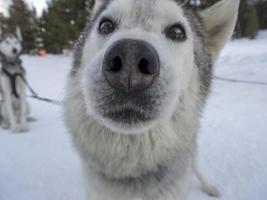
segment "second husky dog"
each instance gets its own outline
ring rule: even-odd
[[[210,8],[198,13],[186,7],[182,1],[174,0],[96,0],[92,18],[85,30],[78,44],[74,58],[74,65],[68,83],[65,110],[66,124],[72,134],[74,143],[81,157],[86,185],[88,200],[183,200],[187,199],[192,172],[194,170],[201,182],[204,190],[213,196],[219,194],[207,181],[198,169],[196,160],[197,146],[196,142],[201,113],[209,92],[212,75],[212,66],[222,48],[232,35],[236,22],[239,4],[239,0],[222,0]]]
[[[24,132],[28,130],[27,116],[29,112],[29,107],[26,100],[26,86],[24,81],[26,77],[25,71],[19,58],[22,48],[21,41],[22,43],[22,38],[21,31],[17,27],[16,34],[8,33],[0,33],[0,58],[1,68],[0,77],[1,87],[2,101],[1,106],[2,128],[10,128],[14,132]]]

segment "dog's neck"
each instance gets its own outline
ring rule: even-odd
[[[16,82],[18,77],[22,77],[24,74],[24,70],[22,66],[21,61],[19,57],[20,56],[17,56],[13,58],[9,58],[2,55],[1,54],[1,59],[0,61],[2,65],[1,73],[5,74],[9,79],[12,90],[12,94],[17,98],[19,98],[19,96],[17,92],[16,86]]]
[[[6,56],[0,52],[0,62],[2,63],[2,67],[4,67],[8,65],[9,66],[14,66],[21,65],[21,60],[19,54],[18,56],[10,57]]]
[[[127,176],[119,178],[113,178],[109,177],[102,173],[96,172],[96,173],[101,179],[109,182],[116,185],[122,185],[125,187],[129,187],[129,185],[132,189],[136,190],[140,189],[141,186],[142,188],[150,186],[151,184],[155,186],[160,183],[163,179],[165,179],[168,174],[169,174],[170,170],[168,167],[164,166],[159,166],[157,170],[156,171],[146,172],[137,177],[133,176]]]
[[[0,53],[0,60],[2,71],[10,75],[10,76],[19,74],[23,75],[24,71],[23,67],[22,66],[22,62],[19,56],[11,57],[7,57]]]

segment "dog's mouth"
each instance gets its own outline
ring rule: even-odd
[[[146,124],[149,124],[157,119],[159,116],[161,102],[157,92],[151,89],[148,91],[144,91],[137,94],[124,94],[117,90],[113,90],[109,88],[110,89],[101,91],[105,91],[105,95],[100,95],[98,92],[98,98],[94,99],[95,105],[93,106],[97,109],[95,111],[98,113],[99,117],[112,124],[116,124],[120,126],[127,127],[131,127],[142,126]]]
[[[136,108],[128,106],[124,106],[126,107],[122,107],[111,110],[108,110],[103,113],[103,116],[108,119],[114,122],[123,124],[127,125],[131,125],[143,123],[147,123],[154,120],[156,118],[149,113],[148,112],[141,109]]]
[[[85,82],[84,92],[86,99],[87,105],[87,109],[88,113],[96,119],[102,124],[114,131],[125,132],[127,133],[135,131],[146,130],[154,125],[157,121],[161,115],[162,104],[162,100],[164,95],[161,91],[162,91],[161,86],[159,81],[155,82],[148,88],[144,90],[136,92],[126,92],[115,89],[108,84],[102,76],[98,79],[89,79],[94,81],[92,82]],[[85,81],[88,80],[86,76]]]

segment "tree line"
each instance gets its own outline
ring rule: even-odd
[[[84,27],[87,19],[90,13],[95,0],[52,0],[48,1],[47,9],[42,12],[41,16],[38,16],[35,8],[30,6],[22,0],[11,0],[11,4],[8,10],[8,17],[0,13],[0,24],[2,29],[10,31],[14,30],[18,26],[22,29],[23,39],[23,44],[25,53],[30,53],[38,50],[39,49],[44,49],[50,53],[62,53],[63,49],[68,49],[72,47],[79,34]],[[251,39],[254,39],[260,29],[267,29],[267,0],[241,0],[241,2],[238,22],[237,24],[235,37],[247,37]],[[220,0],[190,0],[187,4],[194,9],[199,10],[207,7],[215,3]]]

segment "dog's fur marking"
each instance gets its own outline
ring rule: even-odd
[[[169,0],[97,0],[92,19],[88,24],[77,45],[73,68],[68,83],[65,110],[66,124],[72,134],[74,143],[82,159],[84,173],[87,183],[86,187],[89,200],[185,200],[189,190],[191,171],[194,170],[202,185],[203,190],[211,195],[218,196],[218,191],[210,185],[200,171],[196,161],[197,147],[196,143],[199,126],[199,120],[209,92],[212,74],[212,66],[220,51],[223,46],[231,36],[236,19],[239,1],[224,0],[199,14],[183,6],[181,1]],[[109,46],[120,40],[129,38],[144,41],[152,45],[158,52],[161,65],[159,78],[144,92],[133,95],[126,95],[112,88],[106,81],[101,69],[105,52]],[[175,23],[182,24],[186,30],[187,41],[176,43],[165,37],[165,28]],[[103,17],[111,18],[116,24],[116,30],[108,36],[99,35],[97,28],[99,23]],[[214,17],[215,13],[219,13],[220,18]],[[226,15],[222,14],[224,9]]]

